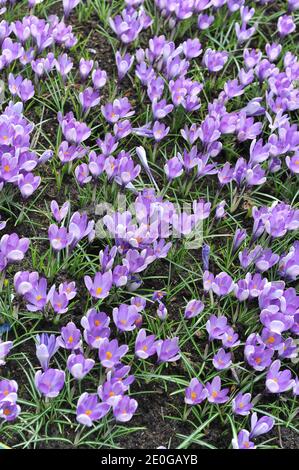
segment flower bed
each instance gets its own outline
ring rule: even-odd
[[[35,0],[9,1],[0,1],[1,91],[0,140],[0,231],[1,304],[0,319],[0,439],[11,448],[272,448],[299,448],[298,404],[299,262],[299,206],[298,193],[299,149],[298,112],[299,106],[298,1],[192,0],[86,0]]]

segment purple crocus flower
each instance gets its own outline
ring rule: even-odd
[[[287,338],[285,342],[281,342],[278,347],[277,349],[278,351],[278,355],[282,358],[297,358],[298,354],[298,349],[297,345],[293,339],[289,337],[290,338]]]
[[[124,97],[126,98],[116,99],[112,103],[108,103],[104,106],[101,107],[102,114],[107,121],[108,122],[113,124],[124,118],[128,118],[134,115],[135,112],[132,108],[128,98]]]
[[[65,81],[67,76],[70,72],[73,67],[73,63],[72,61],[66,53],[59,55],[56,61],[55,62],[55,67],[57,71],[61,76],[64,81]]]
[[[75,170],[75,176],[80,186],[84,186],[82,185],[89,183],[92,179],[92,177],[89,172],[89,167],[86,163],[82,163],[77,166]]]
[[[113,18],[109,18],[109,23],[111,28],[119,38],[124,44],[128,44],[134,41],[142,30],[148,28],[152,23],[151,18],[146,14],[144,9],[140,8],[138,11],[133,8],[127,8],[122,11],[120,15],[117,15]]]
[[[203,244],[202,249],[202,258],[204,273],[204,282],[206,282],[210,285],[209,280],[210,282],[209,274],[209,270],[208,272],[209,266],[210,253],[211,249],[210,246],[207,244]]]
[[[110,409],[110,405],[107,403],[99,403],[98,398],[96,394],[89,394],[85,392],[80,397],[77,404],[76,414],[76,418],[79,423],[87,427],[91,427],[94,421],[97,421],[101,419],[108,413]]]
[[[296,376],[294,380],[293,389],[293,395],[298,396],[299,394],[299,378]]]
[[[21,410],[20,406],[18,405],[14,402],[4,400],[0,402],[0,419],[3,419],[8,422],[14,421],[18,416]]]
[[[299,1],[297,0],[288,0],[288,8],[290,11],[294,11],[299,9]]]
[[[160,301],[156,312],[159,319],[163,321],[166,320],[166,319],[168,315],[168,311],[164,303]]]
[[[166,175],[169,180],[174,180],[172,179],[177,178],[182,175],[184,170],[181,162],[178,157],[174,157],[167,161],[167,162],[164,166],[164,170]]]
[[[255,259],[255,265],[257,269],[261,272],[263,272],[267,271],[279,261],[279,255],[273,253],[271,249],[263,249],[265,250],[261,250],[257,257]]]
[[[264,344],[268,347],[277,350],[282,341],[282,338],[280,334],[278,333],[276,333],[267,328],[263,328],[261,335],[261,338]]]
[[[140,312],[144,310],[146,306],[146,299],[142,297],[131,297],[130,301],[131,305],[134,305],[137,309],[138,312]]]
[[[58,121],[61,126],[63,134],[68,142],[78,145],[90,137],[91,131],[89,127],[83,122],[76,121],[72,112],[68,113],[64,117],[59,111],[58,116]]]
[[[218,179],[221,185],[227,184],[231,182],[233,180],[234,176],[234,170],[229,162],[226,162],[222,168],[218,171]]]
[[[244,351],[245,357],[247,361],[254,369],[258,371],[262,371],[266,368],[270,366],[272,358],[274,351],[271,349],[266,348],[263,344],[258,346],[253,344],[246,344]]]
[[[130,182],[137,178],[141,170],[141,166],[139,165],[134,166],[134,162],[133,159],[129,156],[119,154],[118,158],[118,163],[117,174],[115,177],[115,181],[123,186],[127,186]]]
[[[86,213],[85,212],[81,214],[79,212],[75,212],[72,216],[70,220],[69,227],[69,231],[73,236],[72,242],[70,247],[73,248],[77,245],[79,241],[85,237],[87,237],[90,242],[94,239],[95,234],[94,227],[95,222],[93,220],[89,221]]]
[[[67,367],[72,376],[78,380],[82,379],[88,374],[95,364],[95,362],[93,359],[85,358],[83,354],[76,354],[72,353],[68,358],[67,363]]]
[[[128,53],[126,53],[123,57],[119,51],[117,51],[115,56],[118,73],[118,76],[119,80],[122,80],[131,68],[133,64],[134,60],[134,56],[132,56]]]
[[[17,95],[23,102],[25,102],[32,98],[34,94],[34,87],[31,81],[27,79],[22,80],[24,79],[20,75],[16,77],[14,77],[14,75],[10,73],[8,77],[8,83],[9,89],[13,96]]]
[[[283,276],[290,280],[294,281],[298,278],[299,274],[299,242],[295,242],[294,244],[286,255],[281,257],[279,263],[279,273]]]
[[[86,60],[83,58],[81,58],[79,64],[79,69],[81,78],[84,80],[87,78],[93,68],[94,62],[93,60]]]
[[[84,330],[84,338],[89,347],[98,349],[104,340],[104,339],[108,339],[110,336],[110,328],[107,326],[96,326],[92,327],[92,326],[89,328]],[[96,322],[99,320],[95,320]]]
[[[5,361],[6,356],[8,355],[13,345],[13,343],[12,341],[8,341],[4,342],[0,339],[0,366],[3,365],[5,365],[6,362]]]
[[[284,37],[290,34],[296,30],[296,26],[293,19],[291,15],[283,15],[278,19],[277,28],[279,33],[281,37]]]
[[[257,258],[261,253],[263,248],[259,245],[257,245],[253,250],[249,251],[245,248],[243,251],[239,252],[238,256],[240,261],[241,266],[245,269],[249,267]]]
[[[73,322],[69,322],[66,326],[61,328],[61,334],[62,335],[57,338],[57,344],[61,347],[65,349],[70,350],[80,349],[81,347],[81,333],[80,331]]]
[[[232,408],[234,413],[238,415],[245,416],[249,415],[253,405],[251,402],[251,395],[252,394],[248,393],[243,394],[240,392],[232,401]]]
[[[204,307],[204,306],[203,302],[199,300],[194,299],[190,301],[189,301],[186,307],[185,308],[184,318],[188,319],[193,318],[198,315],[203,311]]]
[[[266,44],[265,49],[267,56],[270,62],[275,62],[279,56],[281,52],[282,48],[282,45],[276,43],[268,44],[270,43]]]
[[[128,280],[128,268],[125,266],[121,265],[117,265],[113,270],[113,284],[117,287],[123,286],[127,284]]]
[[[250,273],[247,273],[245,278],[248,286],[249,293],[249,297],[252,298],[258,297],[262,292],[266,284],[267,280],[266,278],[262,278],[261,274],[257,273],[252,276]]]
[[[15,233],[9,235],[7,234],[3,235],[0,241],[0,271],[4,269],[7,264],[22,261],[29,247],[30,241],[28,238],[21,238]]]
[[[0,403],[4,401],[15,403],[17,400],[18,385],[16,381],[12,380],[4,379],[0,381]]]
[[[19,87],[18,94],[19,98],[24,102],[28,101],[29,100],[33,97],[35,92],[34,87],[31,81],[27,79],[23,79]]]
[[[221,70],[224,66],[227,61],[229,56],[227,52],[215,51],[209,48],[208,49],[207,48],[203,57],[203,63],[207,68],[210,72],[217,72]]]
[[[285,160],[287,166],[292,173],[297,174],[299,173],[299,154],[297,153],[292,156],[292,157],[288,156],[287,155]]]
[[[272,393],[280,393],[291,389],[294,385],[294,381],[292,378],[291,371],[287,370],[280,371],[281,364],[281,360],[275,360],[271,365],[268,371],[266,378],[266,386],[268,390]]]
[[[234,292],[238,300],[241,302],[248,299],[249,297],[249,293],[248,284],[246,280],[247,279],[240,279],[236,284],[234,290]]]
[[[90,331],[94,328],[105,328],[109,326],[110,320],[110,319],[105,312],[98,312],[96,309],[92,308],[87,311],[86,315],[82,317],[81,322],[82,327],[86,330]]]
[[[279,311],[279,307],[276,305],[269,305],[269,308],[263,309],[260,315],[260,319],[262,324],[274,333],[280,334],[284,331],[289,330],[293,326],[294,320],[293,316],[284,314]]]
[[[122,304],[118,307],[113,308],[113,319],[116,326],[119,330],[124,331],[131,331],[135,329],[136,328],[136,324],[135,323],[138,318],[138,312],[137,308],[133,305],[130,305]]]
[[[70,145],[67,141],[63,141],[60,145],[58,151],[58,156],[62,163],[65,164],[77,159],[81,158],[86,154],[86,150],[82,147],[80,146]]]
[[[69,15],[72,9],[73,10],[80,2],[80,0],[63,0],[63,5],[65,19],[66,17],[67,19]]]
[[[213,358],[213,361],[212,361],[215,368],[215,369],[220,370],[222,370],[228,368],[232,363],[231,357],[231,353],[229,352],[225,352],[225,351],[222,347],[215,355]]]
[[[255,445],[254,444],[251,440],[250,442],[250,434],[248,430],[242,429],[238,434],[237,438],[232,439],[232,445],[233,449],[255,449]]]
[[[27,310],[35,312],[43,310],[47,303],[47,282],[46,278],[41,278],[36,281],[32,287],[32,289],[25,293],[25,299],[28,303],[26,305]]]
[[[227,274],[223,272],[222,272],[217,275],[212,283],[212,287],[211,285],[213,291],[216,295],[221,296],[226,295],[233,291],[234,287],[234,283],[230,276]]]
[[[68,201],[63,204],[61,208],[59,208],[58,203],[54,200],[52,200],[50,205],[53,216],[58,223],[62,222],[62,220],[64,220],[68,213],[69,212],[70,204]]]
[[[217,317],[217,316],[213,314],[210,317],[206,324],[206,329],[209,334],[209,338],[210,340],[217,339],[222,339],[222,338],[228,327],[227,320],[228,319],[224,316]]]
[[[56,224],[51,224],[48,230],[48,235],[52,248],[56,251],[60,251],[70,245],[73,239],[73,235],[64,227],[59,228]]]
[[[14,279],[14,287],[18,295],[22,296],[31,291],[37,282],[39,278],[39,274],[36,272],[20,271],[15,274]]]
[[[64,385],[65,381],[65,372],[61,370],[57,369],[48,369],[47,371],[43,372],[40,370],[36,372],[35,377],[35,385],[38,391],[43,395],[49,398],[54,398],[58,396]]]
[[[122,382],[120,382],[106,381],[104,384],[99,386],[97,392],[102,401],[109,404],[109,405],[114,406],[118,401],[124,394],[125,390],[125,387]]]
[[[216,219],[220,219],[225,216],[226,212],[224,208],[225,208],[226,205],[226,201],[224,200],[217,205],[216,209],[216,213],[215,215]]]
[[[135,345],[135,352],[136,356],[142,359],[146,359],[156,353],[156,346],[157,344],[155,335],[151,335],[147,336],[146,334],[146,330],[145,329],[141,329],[138,334],[136,338]]]
[[[156,291],[154,291],[152,295],[152,300],[157,301],[159,302],[162,298],[166,296],[166,293],[160,290]]]
[[[68,301],[68,297],[65,292],[60,292],[56,290],[55,285],[53,285],[50,289],[47,296],[47,301],[49,301],[55,313],[60,314],[66,313],[68,309],[69,299]]]
[[[91,108],[92,108],[96,106],[100,103],[101,98],[98,91],[93,89],[92,87],[88,87],[79,93],[79,100],[82,106],[83,111],[85,112]]]
[[[74,281],[69,283],[67,282],[61,283],[59,286],[59,294],[65,294],[67,298],[68,301],[72,300],[76,295],[77,291],[76,290],[76,285]]]
[[[199,404],[207,398],[208,394],[208,392],[205,387],[201,384],[197,378],[193,378],[190,382],[188,387],[186,388],[185,393],[185,403],[191,405],[197,405]]]
[[[127,345],[119,346],[116,339],[110,341],[105,338],[102,342],[99,348],[99,358],[103,367],[110,368],[114,366],[119,363],[121,358],[127,353],[129,349]]]
[[[107,79],[107,75],[106,71],[99,69],[95,69],[97,70],[93,70],[92,74],[92,78],[93,84],[95,89],[99,89],[105,86]]]
[[[241,27],[239,23],[235,23],[235,29],[238,42],[238,44],[242,44],[248,40],[255,32],[256,31],[256,27],[254,26],[247,28],[246,22],[241,24]]]
[[[122,422],[128,422],[132,417],[136,411],[138,406],[138,405],[137,401],[127,396],[122,396],[116,403],[113,407],[113,414],[117,421]]]
[[[195,125],[197,124],[192,124],[189,129],[187,125],[185,125],[184,129],[181,129],[181,134],[184,139],[191,145],[192,145],[198,140],[199,136],[199,128]]]
[[[191,59],[199,56],[202,52],[202,48],[201,43],[200,43],[198,38],[193,38],[195,39],[187,39],[182,45],[184,54],[187,59]]]
[[[107,380],[114,384],[115,383],[121,383],[124,387],[125,391],[129,390],[130,385],[134,382],[135,379],[133,375],[128,375],[130,371],[131,367],[129,366],[124,366],[124,365],[120,363],[116,365],[115,365],[112,370],[108,371],[107,376]]]
[[[159,363],[160,362],[174,362],[178,360],[180,358],[179,339],[178,337],[175,337],[171,339],[161,340],[157,341],[156,346],[157,354]]]
[[[245,0],[227,0],[227,5],[230,12],[234,12],[238,11],[245,2]]]
[[[223,334],[221,338],[222,343],[224,347],[228,348],[232,348],[238,346],[240,343],[239,337],[237,333],[234,332],[233,328],[230,327],[229,326]]]
[[[218,403],[218,404],[227,402],[229,398],[227,395],[229,392],[229,388],[224,388],[226,389],[221,390],[221,379],[219,376],[215,376],[212,382],[207,382],[206,387],[208,394],[207,398],[210,403]]]
[[[233,252],[236,252],[237,248],[238,249],[245,239],[247,235],[247,231],[244,229],[237,229],[234,236],[233,243]]]
[[[45,333],[36,336],[36,355],[44,371],[46,371],[49,367],[49,363],[51,359],[57,351],[59,349],[59,345],[56,338],[54,334],[49,335]]]
[[[163,119],[170,113],[171,113],[174,107],[172,104],[167,104],[166,100],[162,99],[161,101],[156,101],[158,100],[154,99],[152,104],[152,108],[153,114],[155,119]]]
[[[106,298],[109,294],[110,290],[112,286],[112,274],[111,270],[104,273],[97,272],[93,280],[88,276],[84,276],[84,280],[86,287],[92,296],[96,298],[101,299]]]
[[[262,416],[262,417],[258,419],[257,414],[258,413],[253,413],[251,417],[251,428],[250,437],[253,438],[257,437],[270,431],[273,427],[275,423],[274,419],[272,417],[266,416]]]
[[[213,15],[204,14],[200,14],[198,17],[198,28],[201,30],[205,30],[209,28],[212,24],[214,22],[215,18]]]
[[[166,127],[164,123],[160,123],[159,121],[155,121],[152,130],[153,136],[156,142],[159,142],[167,136],[169,132],[170,128],[171,127]]]

